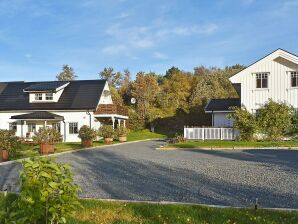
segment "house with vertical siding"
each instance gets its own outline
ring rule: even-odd
[[[77,80],[73,81],[58,81],[36,82],[0,82],[0,129],[10,129],[15,131],[16,135],[27,141],[32,141],[32,138],[39,128],[44,127],[51,127],[57,129],[61,133],[64,142],[77,142],[81,140],[78,137],[78,132],[81,126],[85,125],[97,129],[103,124],[110,124],[114,127],[120,124],[125,126],[125,122],[128,118],[128,114],[126,109],[113,103],[108,83],[106,80]]]
[[[249,111],[254,114],[270,99],[277,102],[284,102],[298,111],[298,56],[282,49],[278,49],[259,60],[233,76],[229,78],[238,93],[239,98],[222,99],[211,99],[207,104],[204,111],[212,115],[212,126],[217,127],[229,127],[233,126],[233,122],[227,115],[234,112],[230,108],[244,106]]]

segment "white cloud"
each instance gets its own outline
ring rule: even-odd
[[[115,17],[115,19],[125,19],[131,16],[131,13],[126,12],[122,12],[120,15]]]
[[[296,11],[297,11],[298,7],[298,0],[286,0],[288,1],[283,1],[281,5],[276,9],[275,14],[281,16],[288,16],[289,11],[293,10]]]
[[[112,46],[108,46],[102,49],[102,52],[106,54],[110,55],[125,54],[126,56],[128,49],[125,45],[110,45]]]
[[[32,55],[28,53],[23,56],[28,59],[32,58]]]
[[[154,52],[153,57],[157,59],[165,60],[169,58],[164,54],[159,52]]]
[[[157,46],[157,44],[170,38],[180,37],[194,35],[210,35],[217,31],[218,27],[215,23],[209,23],[207,24],[198,25],[178,26],[174,26],[172,27],[165,24],[152,26],[144,26],[126,27],[120,24],[114,24],[108,28],[105,32],[110,38],[116,44],[112,44],[103,48],[102,52],[111,55],[116,55],[120,52],[129,52],[130,55],[139,50],[145,49],[149,49]]]
[[[254,0],[241,0],[242,3],[246,5],[250,5],[254,3],[256,1]]]

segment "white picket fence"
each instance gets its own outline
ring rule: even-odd
[[[192,140],[235,140],[239,135],[239,131],[235,129],[231,128],[212,128],[192,127],[184,127],[184,138]]]

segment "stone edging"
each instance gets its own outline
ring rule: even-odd
[[[298,150],[298,147],[222,147],[224,148],[216,147],[202,147],[188,148],[170,147],[160,147],[155,149],[160,150],[196,150],[255,150],[253,149],[262,150]]]
[[[75,150],[71,150],[63,152],[56,153],[48,155],[38,156],[34,156],[37,157],[45,157],[49,156],[50,157],[54,157],[60,155],[72,153],[82,151],[94,149],[99,149],[105,147],[105,148],[109,147],[113,147],[116,146],[129,144],[134,143],[149,141],[156,140],[163,140],[159,138],[154,138],[152,139],[147,139],[132,141],[120,143],[117,143],[109,145],[103,145],[92,147],[79,149]],[[0,166],[2,166],[12,164],[16,162],[21,162],[35,157],[29,157],[27,158],[23,158],[15,160],[4,162],[0,162]]]
[[[139,200],[141,201],[135,200],[129,200],[111,199],[99,199],[86,197],[82,197],[81,199],[94,200],[98,201],[117,202],[126,203],[124,202],[131,203],[140,203],[155,204],[174,205],[194,205],[207,207],[214,208],[225,208],[244,209],[250,209],[248,208],[254,209],[254,207],[240,207],[217,205],[202,204],[198,203],[184,202],[164,201],[149,201]],[[259,207],[259,209],[273,210],[282,211],[293,211],[298,212],[298,209],[285,208],[281,208]]]

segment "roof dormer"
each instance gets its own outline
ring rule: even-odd
[[[36,83],[23,89],[24,93],[29,93],[29,102],[32,103],[45,103],[58,102],[61,95],[62,95],[64,88],[70,83],[66,81],[56,81],[54,82],[44,82]]]

